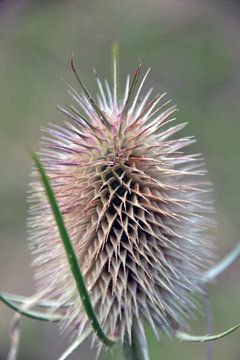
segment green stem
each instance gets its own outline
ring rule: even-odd
[[[127,341],[124,343],[123,348],[123,358],[126,360],[150,360],[148,352],[148,346],[146,337],[144,331],[143,332],[139,325],[139,322],[136,320],[133,321],[132,330],[132,335],[131,344]]]

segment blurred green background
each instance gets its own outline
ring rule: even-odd
[[[56,104],[63,104],[68,101],[66,81],[76,85],[69,68],[69,59],[74,51],[82,78],[94,94],[96,88],[92,68],[96,68],[103,77],[109,77],[110,49],[112,42],[117,39],[120,43],[121,72],[124,79],[128,72],[133,72],[139,57],[146,67],[153,67],[147,84],[167,93],[179,106],[178,120],[190,122],[184,134],[196,135],[198,141],[193,151],[202,151],[205,155],[210,178],[215,184],[214,198],[216,202],[218,227],[217,232],[218,257],[225,255],[239,239],[240,235],[240,69],[240,5],[237,1],[166,0],[78,0],[54,1],[6,0],[0,2],[0,201],[0,290],[31,295],[34,291],[25,223],[27,215],[26,195],[31,164],[28,153],[29,148],[37,149],[41,133],[40,128],[51,122],[61,124],[63,117],[56,109]],[[209,289],[215,329],[220,331],[240,321],[240,269],[238,261]],[[56,326],[23,319],[19,360],[56,359],[67,346],[68,340],[65,336],[60,336]],[[183,344],[165,339],[159,344],[149,332],[151,360],[206,359],[206,344]],[[240,333],[238,332],[214,344],[214,360],[240,360]],[[0,359],[5,359],[9,347],[8,330],[12,312],[0,303]],[[206,306],[203,311],[190,325],[194,333],[206,333]],[[94,354],[89,351],[89,344],[85,344],[72,359],[94,359]],[[104,353],[103,360],[109,356]]]

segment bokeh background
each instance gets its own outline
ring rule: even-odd
[[[63,104],[68,101],[66,81],[77,85],[69,68],[69,60],[73,51],[77,59],[81,75],[93,93],[96,89],[92,68],[97,68],[102,77],[109,77],[110,53],[111,42],[119,40],[121,52],[121,71],[124,78],[128,72],[133,72],[139,57],[146,67],[153,67],[147,84],[169,94],[179,106],[178,120],[190,122],[184,131],[185,135],[196,135],[198,142],[193,147],[196,152],[202,151],[205,155],[211,181],[215,184],[214,198],[216,203],[218,227],[217,232],[217,251],[219,258],[227,253],[240,238],[240,18],[240,1],[174,0],[80,0],[52,1],[6,0],[0,2],[0,243],[0,290],[29,295],[34,291],[27,241],[26,224],[27,211],[26,198],[31,164],[28,153],[29,148],[37,149],[40,136],[40,128],[51,122],[62,124],[63,117],[56,109],[56,104]],[[37,322],[29,319],[21,319],[22,330],[19,360],[57,359],[69,343],[66,337],[60,336],[56,325]],[[215,329],[220,331],[240,321],[240,267],[237,261],[209,290]],[[152,360],[206,359],[206,344],[183,344],[163,338],[162,343],[157,342],[149,331],[149,340]],[[240,360],[240,333],[238,332],[214,344],[214,360]],[[8,330],[12,314],[4,305],[0,304],[0,359],[5,359],[9,345]],[[206,307],[203,303],[203,313],[190,323],[193,333],[206,334]],[[94,355],[87,342],[72,359],[93,359]],[[108,355],[104,354],[101,359],[107,359]]]

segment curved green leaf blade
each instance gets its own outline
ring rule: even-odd
[[[83,276],[79,267],[78,261],[73,247],[64,223],[62,215],[57,203],[56,199],[48,178],[42,165],[36,154],[32,154],[32,158],[40,175],[43,184],[57,225],[66,253],[72,273],[76,283],[76,285],[84,307],[92,326],[98,337],[104,344],[108,346],[112,346],[116,342],[114,340],[109,338],[104,332],[101,327],[99,323],[93,308],[91,302],[88,292],[84,282]]]
[[[232,333],[238,329],[240,328],[240,324],[237,324],[237,325],[221,333],[213,335],[209,335],[197,336],[189,334],[179,331],[177,331],[175,336],[180,340],[182,341],[193,342],[206,342],[218,340]]]
[[[240,243],[238,243],[236,247],[223,259],[213,267],[205,273],[204,278],[204,282],[206,282],[206,283],[213,280],[231,265],[240,255]]]
[[[2,294],[0,294],[0,301],[1,301],[9,307],[18,313],[25,316],[30,318],[39,320],[43,321],[47,321],[56,322],[60,321],[64,318],[62,317],[64,316],[51,314],[47,314],[40,312],[32,311],[23,309],[10,301]]]
[[[41,300],[34,306],[46,308],[58,308],[62,309],[63,308],[67,308],[72,305],[71,303],[65,304],[61,304],[60,306],[59,302],[52,300],[43,300],[45,299]],[[1,294],[4,298],[10,302],[23,304],[30,299],[28,297],[16,294],[14,294],[2,292]]]

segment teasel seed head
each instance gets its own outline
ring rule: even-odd
[[[141,63],[137,68],[131,84],[128,76],[122,100],[118,100],[116,75],[112,91],[107,81],[101,82],[97,76],[98,93],[97,101],[90,95],[78,75],[72,61],[72,68],[82,88],[81,94],[72,87],[68,90],[74,104],[60,109],[68,119],[63,126],[51,125],[45,132],[41,146],[40,156],[52,185],[77,257],[95,312],[105,332],[123,342],[127,339],[131,344],[132,322],[137,321],[139,329],[144,333],[144,321],[148,322],[158,337],[161,332],[171,336],[177,328],[186,326],[186,320],[196,312],[196,296],[204,293],[203,275],[213,258],[211,230],[212,225],[211,216],[213,209],[210,197],[210,186],[205,177],[206,172],[201,154],[188,155],[182,150],[195,142],[194,137],[175,138],[175,134],[184,128],[186,124],[173,124],[176,107],[163,100],[165,94],[158,94],[150,100],[152,89],[142,96],[141,92],[149,71],[141,78]],[[88,331],[91,325],[83,309],[53,215],[37,172],[33,170],[33,181],[31,185],[29,227],[30,241],[37,284],[40,290],[48,287],[52,298],[57,299],[60,305],[69,304],[63,325],[78,335]]]

